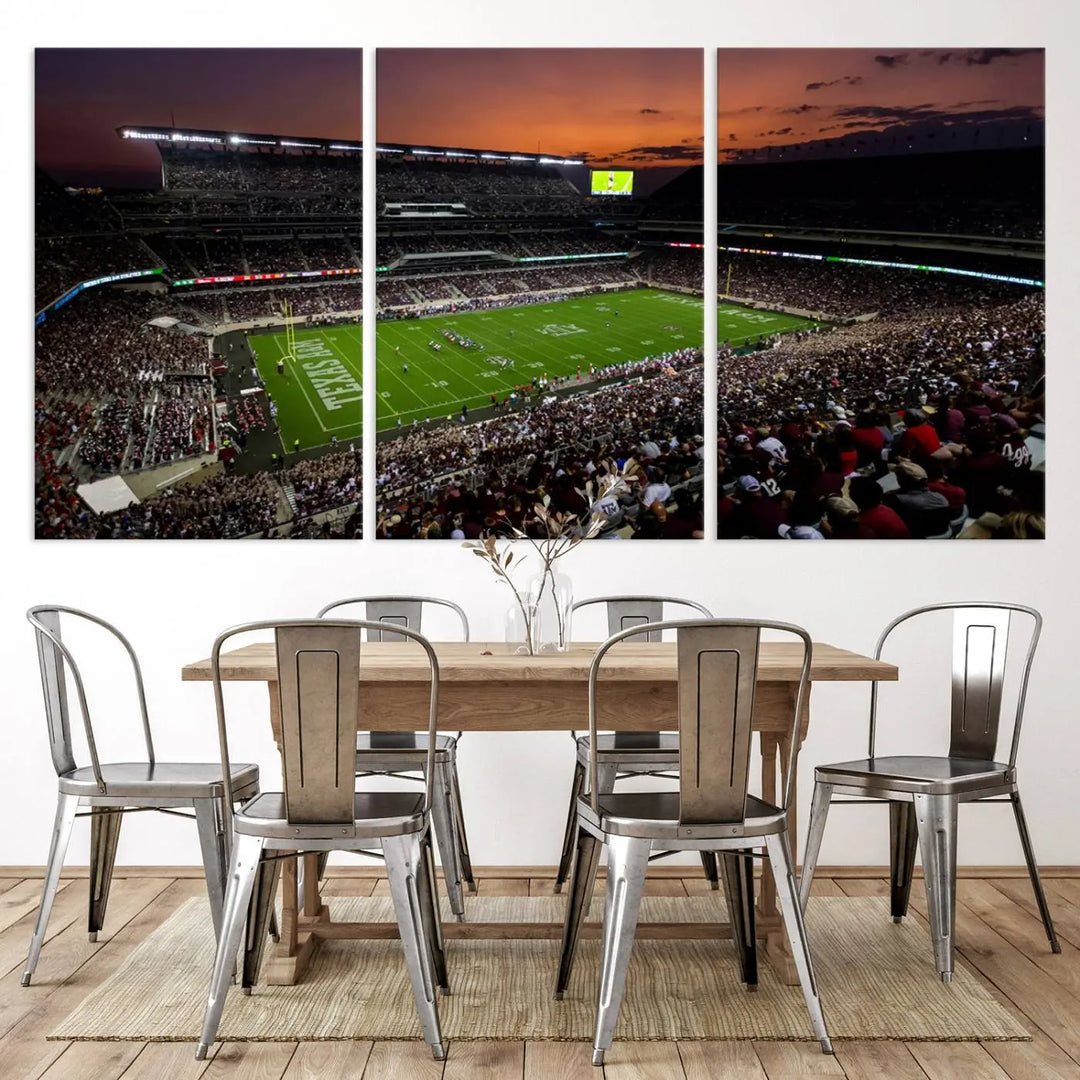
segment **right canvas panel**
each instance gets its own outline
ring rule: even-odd
[[[718,536],[731,539],[1036,539],[1045,537],[1044,50],[971,47],[964,49],[731,49],[718,54]]]

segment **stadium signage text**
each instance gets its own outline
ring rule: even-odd
[[[35,326],[40,325],[50,312],[57,310],[83,291],[90,288],[112,283],[163,274],[163,268],[148,269],[111,274],[83,281],[66,292],[50,305],[38,312],[35,318]]]
[[[362,401],[362,390],[360,385],[339,358],[335,357],[320,340],[298,342],[297,347],[298,359],[309,382],[328,411],[337,411],[346,405]]]
[[[204,277],[189,279],[178,279],[172,282],[173,287],[213,284],[223,284],[256,281],[353,275],[362,274],[360,268],[351,267],[349,268],[297,271]]]

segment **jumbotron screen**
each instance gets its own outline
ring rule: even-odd
[[[634,174],[632,170],[591,170],[591,194],[595,196],[631,196],[633,192],[633,180]]]

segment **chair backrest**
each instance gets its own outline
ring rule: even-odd
[[[1013,617],[1017,615],[1032,619],[1026,655],[1020,673],[1009,760],[1010,767],[1015,763],[1030,671],[1041,631],[1042,619],[1037,610],[1020,605],[995,602],[964,602],[930,605],[912,610],[894,619],[880,635],[875,651],[875,658],[880,658],[889,638],[898,627],[914,618],[936,612],[951,612],[953,617],[950,734],[949,756],[987,760],[996,757],[999,735],[1007,653]],[[872,683],[869,752],[872,758],[875,753],[877,714],[877,686]]]
[[[62,775],[77,768],[71,733],[69,701],[65,669],[70,672],[79,704],[92,768],[100,791],[105,790],[83,677],[72,653],[61,632],[61,615],[84,620],[103,628],[123,645],[132,665],[141,715],[148,763],[154,763],[154,752],[141,670],[134,650],[122,633],[99,617],[82,610],[58,605],[38,605],[28,609],[27,618],[35,630],[51,756],[57,774]]]
[[[393,627],[404,627],[418,632],[422,631],[422,618],[425,605],[436,605],[453,611],[460,621],[464,641],[469,641],[469,626],[467,617],[463,609],[454,602],[438,598],[419,596],[361,596],[334,601],[322,608],[317,617],[322,618],[332,611],[353,605],[361,605],[364,612],[364,619],[381,625],[374,631],[369,631],[366,638],[370,641],[383,641],[402,640],[404,636],[394,632]]]
[[[227,806],[232,804],[228,744],[220,661],[223,644],[237,635],[260,630],[274,631],[281,720],[281,749],[287,820],[296,825],[350,825],[354,822],[355,758],[356,738],[361,706],[360,661],[362,633],[378,632],[381,624],[367,620],[307,619],[243,624],[224,631],[214,643],[211,660]],[[426,809],[432,782],[439,685],[437,658],[428,641],[418,632],[402,627],[397,635],[419,643],[428,656],[431,681],[429,716]]]
[[[794,702],[783,806],[789,803],[794,774],[797,727],[805,699],[812,657],[812,642],[805,630],[792,624],[736,620],[677,620],[646,625],[649,632],[675,629],[678,670],[678,695],[680,823],[687,825],[741,821],[744,817],[748,782],[753,713],[761,630],[781,631],[800,638],[804,650]],[[634,626],[608,638],[597,650],[589,672],[590,767],[591,798],[595,809],[598,801],[596,745],[597,727],[597,679],[605,655],[613,645],[638,633]]]
[[[643,595],[588,598],[574,603],[571,610],[575,613],[588,606],[600,604],[606,605],[608,633],[609,637],[636,626],[643,626],[647,623],[660,623],[664,618],[665,605],[683,606],[696,612],[706,618],[712,618],[712,612],[696,601],[673,597]],[[645,641],[660,641],[660,631],[650,630],[644,634]]]

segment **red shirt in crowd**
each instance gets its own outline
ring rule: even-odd
[[[885,505],[881,505],[860,512],[858,519],[859,524],[867,528],[875,539],[907,539],[911,538],[910,530],[898,514],[891,508]]]

